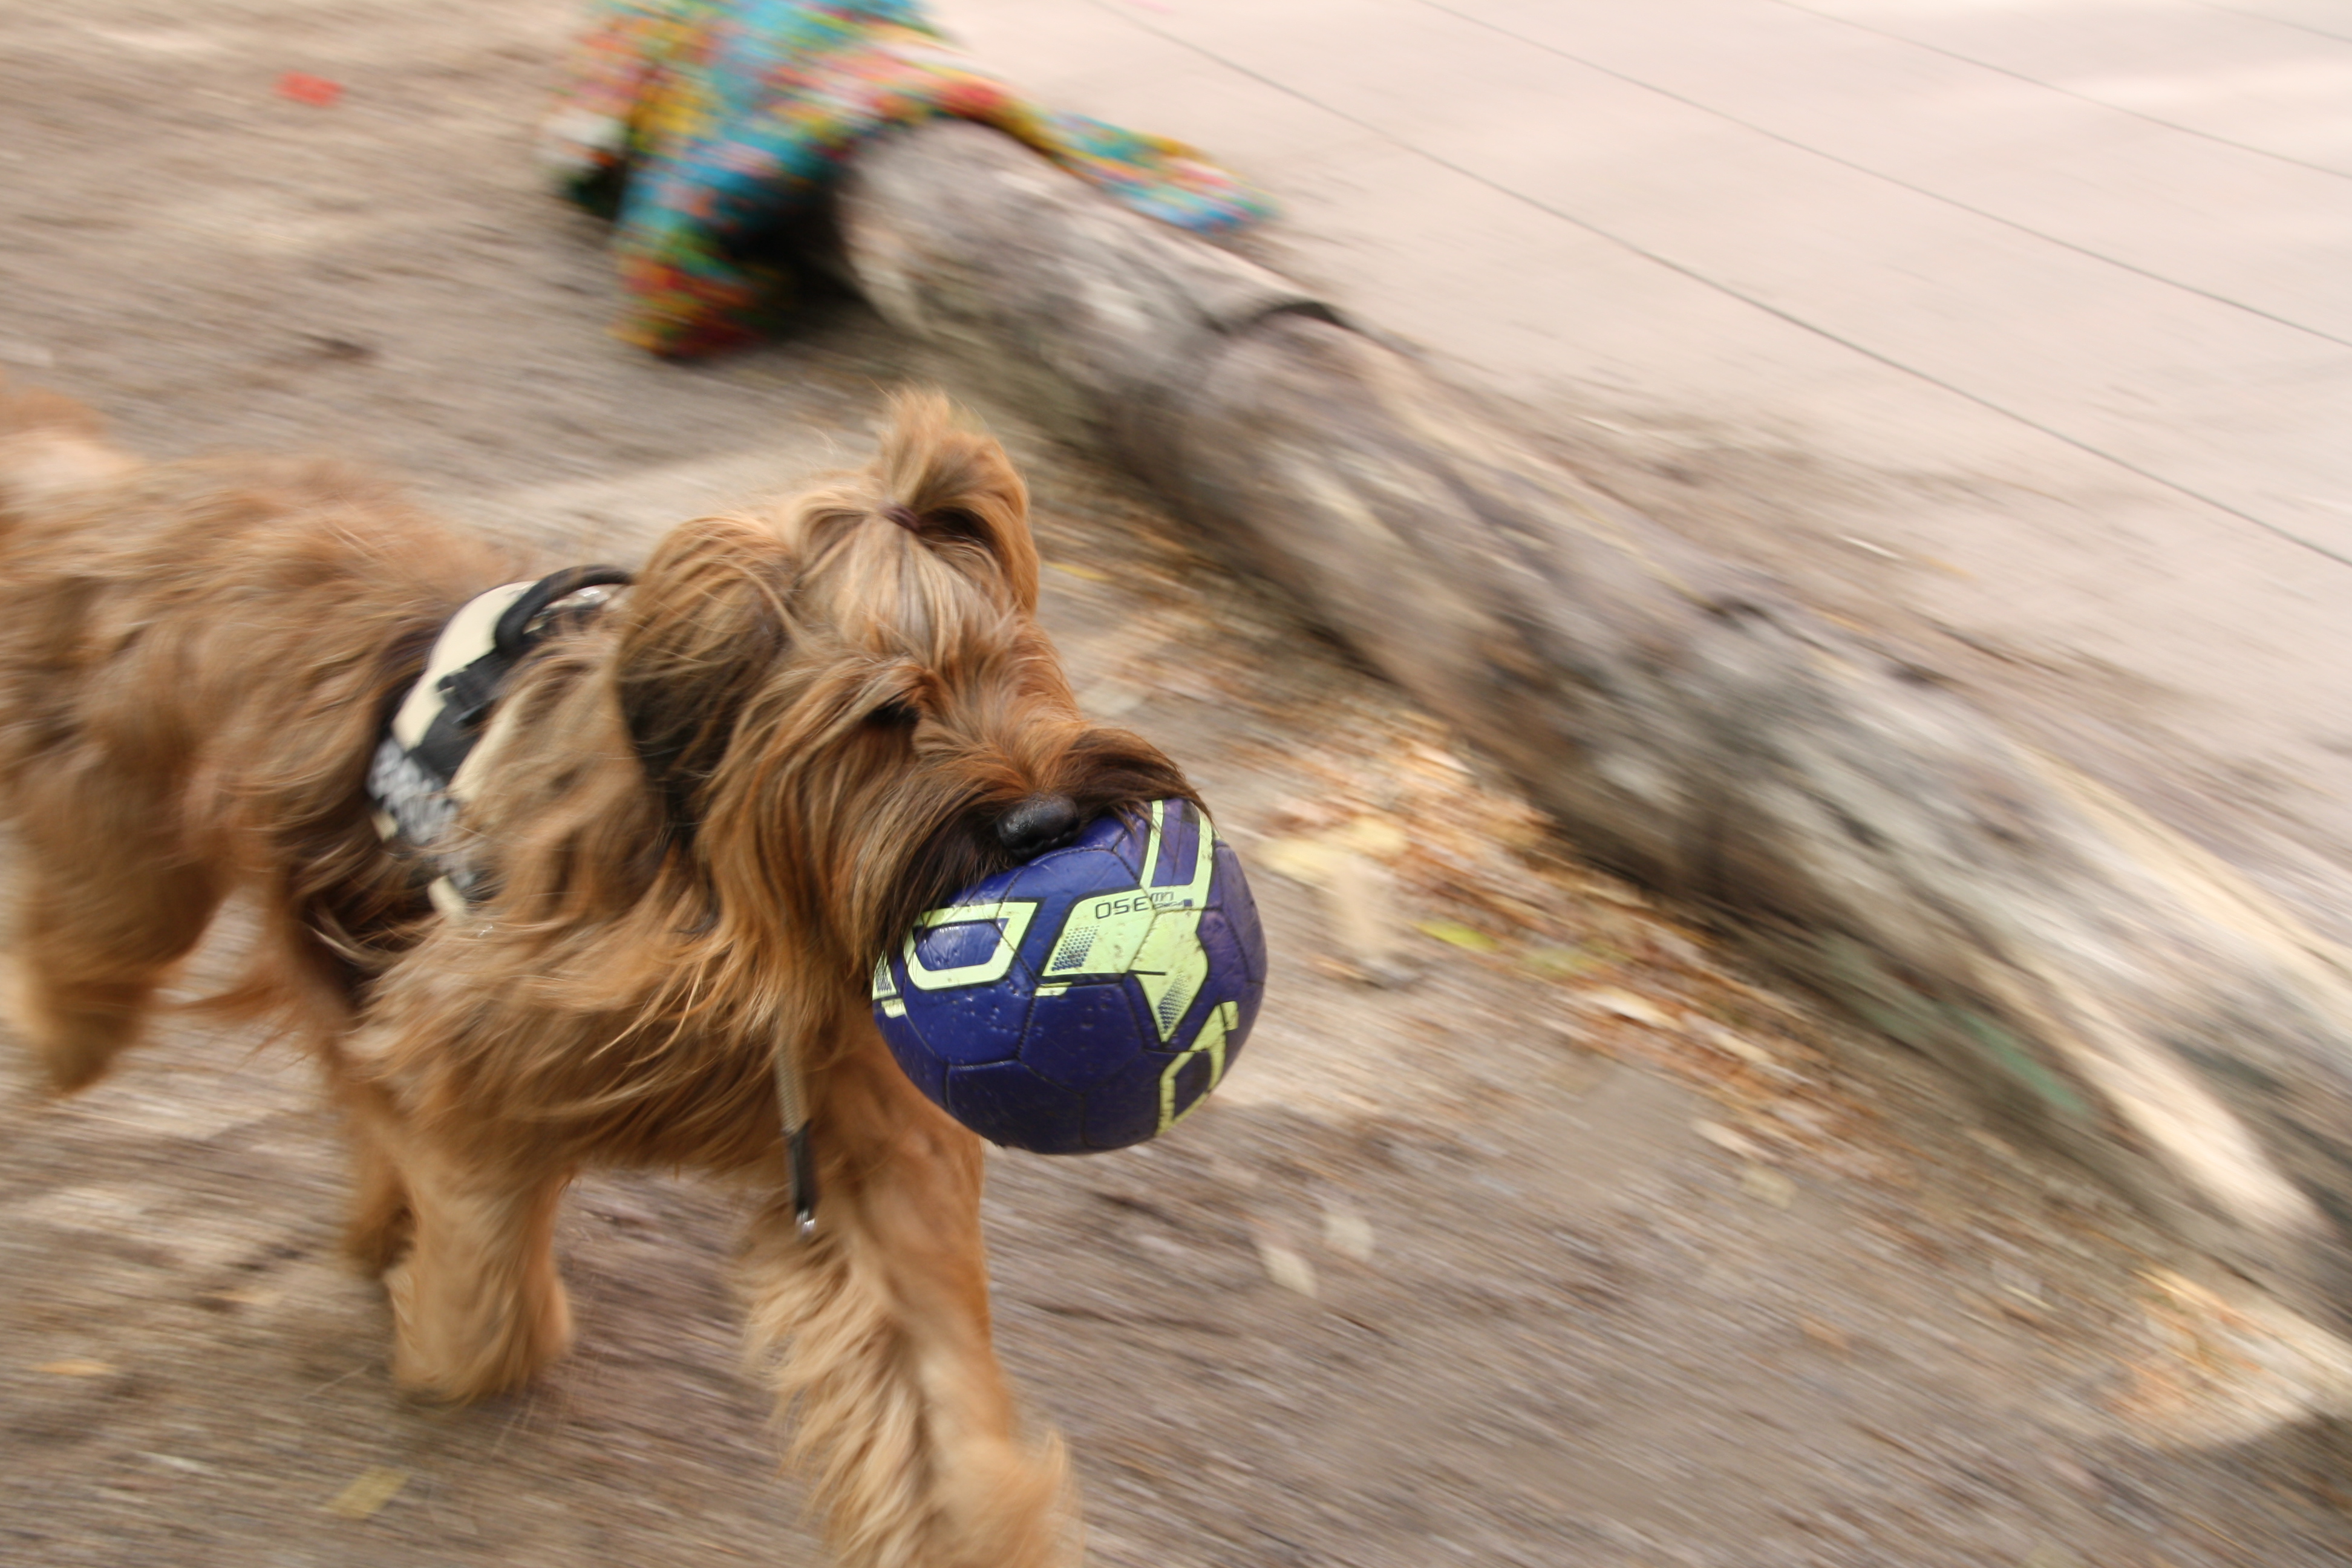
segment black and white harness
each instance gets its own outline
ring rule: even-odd
[[[436,908],[447,919],[467,920],[485,889],[483,869],[467,859],[451,831],[465,804],[475,796],[511,731],[496,709],[519,665],[555,630],[593,616],[610,595],[601,591],[628,584],[631,575],[618,567],[593,565],[566,568],[536,582],[508,584],[468,601],[445,625],[429,652],[424,671],[394,709],[371,763],[365,784],[383,837],[419,856],[437,871],[426,889]],[[793,1052],[779,1047],[775,1068],[776,1090],[787,1144],[793,1200],[799,1231],[813,1231],[815,1189],[805,1097]]]
[[[394,709],[372,761],[366,786],[383,837],[415,851],[440,869],[428,889],[435,906],[450,918],[464,918],[481,892],[480,871],[457,853],[449,830],[497,754],[503,732],[491,739],[493,710],[517,667],[565,619],[591,616],[605,597],[589,591],[628,584],[629,574],[613,566],[568,567],[535,583],[507,584],[470,600],[446,624],[430,650],[425,670]]]

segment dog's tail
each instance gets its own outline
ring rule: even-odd
[[[1025,485],[1001,445],[992,437],[961,423],[949,401],[936,391],[899,392],[890,400],[889,421],[874,470],[879,490],[879,511],[892,521],[934,547],[956,542],[977,546],[995,560],[1018,602],[1034,610],[1038,593],[1039,560],[1027,521],[1028,501]]]
[[[95,413],[68,397],[38,389],[14,390],[0,384],[0,527],[15,517],[112,481],[135,467],[134,460],[107,442],[104,424]]]

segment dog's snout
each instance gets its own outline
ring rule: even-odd
[[[1040,794],[1028,796],[1013,806],[997,821],[996,829],[1000,840],[1010,852],[1025,858],[1053,847],[1068,838],[1078,826],[1076,806],[1069,797],[1056,794]]]

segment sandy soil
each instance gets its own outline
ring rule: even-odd
[[[1197,558],[1132,489],[990,408],[1037,483],[1052,624],[1090,705],[1148,731],[1185,761],[1254,866],[1278,973],[1264,1022],[1219,1100],[1160,1146],[1080,1162],[998,1159],[989,1210],[1004,1352],[1039,1412],[1072,1436],[1099,1563],[1202,1564],[1863,1564],[2314,1568],[2352,1556],[2347,1363],[2339,1348],[2184,1258],[2079,1177],[1957,1119],[1935,1073],[1764,989],[1630,890],[1580,871],[1444,749],[1444,736],[1255,592]],[[860,454],[881,391],[929,366],[854,304],[824,305],[793,341],[698,370],[653,364],[601,334],[611,300],[593,226],[545,196],[526,155],[567,5],[93,1],[0,13],[0,363],[102,405],[142,450],[319,447],[381,460],[446,508],[559,560],[632,557],[664,522]],[[583,1347],[530,1393],[457,1413],[405,1404],[387,1385],[383,1301],[331,1253],[343,1175],[303,1063],[252,1040],[173,1025],[115,1080],[65,1106],[37,1101],[8,1053],[0,1096],[0,1561],[31,1563],[272,1564],[817,1563],[756,1392],[740,1375],[725,1265],[736,1215],[708,1189],[645,1175],[584,1182],[563,1224]],[[289,69],[340,82],[331,106],[278,96]],[[1386,940],[1391,981],[1362,984],[1366,945]]]

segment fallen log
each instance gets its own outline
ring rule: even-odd
[[[856,285],[894,322],[961,352],[968,371],[1056,428],[1091,439],[1154,484],[1174,510],[1231,556],[1290,590],[1299,605],[1499,764],[1592,858],[1688,902],[1787,975],[1956,1069],[1989,1103],[2103,1173],[2210,1254],[2305,1300],[2342,1310],[2352,1270],[2352,967],[2221,866],[2087,780],[2022,747],[1934,678],[1870,649],[1575,478],[1415,362],[1280,277],[1120,211],[1001,136],[950,121],[893,138],[863,154],[841,200],[841,243]]]

